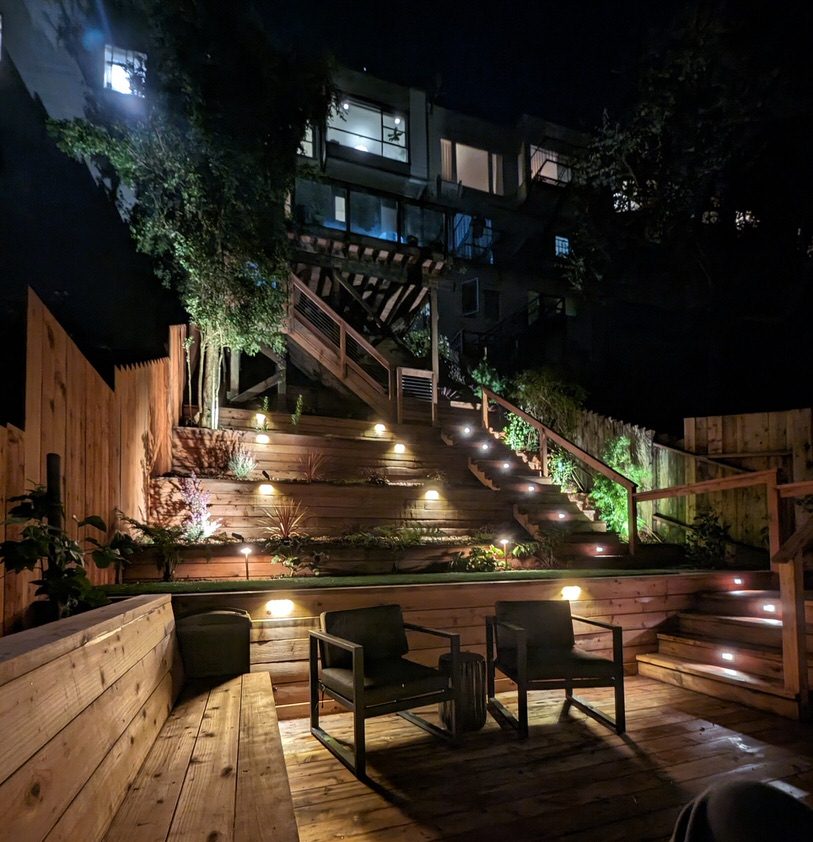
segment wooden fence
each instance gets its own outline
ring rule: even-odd
[[[117,508],[133,516],[146,515],[149,477],[170,470],[172,428],[180,416],[184,379],[184,326],[172,326],[169,332],[169,356],[148,362],[115,370],[115,388],[111,388],[91,365],[34,292],[29,289],[27,316],[25,409],[25,430],[0,425],[0,504],[5,517],[7,499],[45,482],[45,455],[53,451],[62,457],[64,504],[67,530],[74,538],[84,538],[75,521],[88,514],[99,514],[112,526]],[[0,609],[4,633],[20,628],[34,591],[29,582],[38,575],[4,572]],[[92,582],[108,582],[114,571],[88,570]],[[14,535],[13,529],[0,526],[0,540]]]

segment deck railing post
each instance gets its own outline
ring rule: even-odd
[[[399,425],[403,423],[403,400],[402,377],[402,368],[399,366],[396,370],[396,390],[395,394],[396,410],[396,421]]]
[[[489,429],[488,418],[488,399],[487,394],[484,387],[482,390],[482,403],[481,407],[482,417],[482,423],[484,429],[487,433]]]
[[[810,713],[809,698],[809,679],[807,662],[803,575],[804,561],[803,555],[781,562],[773,566],[779,577],[780,598],[782,609],[782,652],[784,687],[796,696],[798,702],[800,719],[807,719]]]
[[[637,506],[636,493],[637,487],[633,485],[627,488],[628,506],[628,522],[629,544],[629,551],[630,555],[634,555],[636,551],[638,542],[637,523]]]
[[[541,464],[541,470],[542,476],[546,478],[549,477],[548,454],[548,438],[546,434],[540,432],[539,437],[539,456]]]

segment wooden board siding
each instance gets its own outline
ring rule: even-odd
[[[116,391],[110,388],[31,289],[27,307],[25,431],[0,426],[0,500],[3,520],[6,513],[5,500],[45,482],[45,456],[52,452],[62,456],[63,498],[67,534],[82,541],[87,533],[99,537],[95,529],[78,529],[76,522],[89,514],[101,515],[112,529],[115,519],[114,509],[120,508],[135,516],[147,513],[149,475],[170,470],[172,430],[179,417],[183,387],[183,327],[171,327],[169,341],[171,356],[118,371],[115,378],[122,383]],[[3,597],[0,601],[0,632],[19,630],[24,625],[26,608],[34,598],[30,582],[38,573],[3,575]],[[88,566],[88,577],[95,583],[111,582],[115,572]]]
[[[100,840],[160,729],[180,689],[182,671],[174,631],[174,617],[168,596],[136,598],[0,640],[0,821],[7,838],[31,840]]]
[[[572,612],[621,625],[624,629],[625,663],[629,673],[636,671],[635,655],[657,651],[657,633],[671,617],[690,606],[697,591],[735,588],[732,573],[713,572],[672,576],[648,576],[617,578],[575,578],[563,580],[382,586],[290,590],[259,593],[198,594],[176,595],[173,601],[179,616],[216,607],[236,607],[248,610],[254,621],[252,631],[252,670],[270,670],[280,719],[307,715],[307,641],[309,629],[317,627],[320,612],[398,602],[403,607],[405,620],[461,633],[461,648],[485,654],[485,616],[492,613],[497,599],[560,599],[563,585],[578,585],[583,589],[579,600],[572,603]],[[434,665],[445,650],[436,639],[411,633],[412,659]],[[599,654],[610,655],[611,636],[577,624],[576,631],[580,645]],[[294,609],[288,618],[273,619],[267,613],[266,604],[269,599],[291,599]],[[746,581],[741,587],[759,587],[763,582],[760,574],[736,573]]]

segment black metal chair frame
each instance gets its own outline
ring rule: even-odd
[[[310,732],[341,762],[360,779],[366,779],[365,720],[393,712],[431,734],[454,745],[458,743],[457,708],[459,676],[460,635],[405,622],[404,629],[441,637],[449,641],[451,658],[449,687],[444,690],[395,700],[387,703],[367,704],[365,700],[364,677],[364,648],[361,644],[320,631],[310,630],[309,653],[310,681]],[[352,657],[353,699],[347,698],[323,684],[319,678],[318,655],[320,642],[336,646],[349,651]],[[319,724],[319,691],[353,712],[354,734],[352,747],[330,735]],[[452,700],[451,725],[448,729],[437,726],[407,709]]]
[[[614,670],[612,678],[582,678],[576,677],[529,680],[527,672],[527,633],[524,627],[500,621],[494,616],[486,616],[486,646],[487,703],[489,711],[500,724],[505,723],[519,732],[520,738],[527,738],[529,732],[527,695],[529,691],[560,689],[565,689],[564,715],[571,705],[620,734],[626,731],[622,627],[576,615],[571,615],[571,620],[599,627],[612,633]],[[495,696],[495,677],[496,667],[494,655],[497,625],[515,634],[517,649],[517,669],[515,675],[505,674],[517,684],[518,698],[518,717],[514,717]],[[574,695],[574,688],[609,687],[614,687],[615,719],[609,717],[586,701]]]

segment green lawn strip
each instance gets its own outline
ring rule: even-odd
[[[459,573],[441,573],[292,577],[261,580],[215,580],[131,583],[104,586],[104,590],[110,597],[146,594],[256,591],[324,588],[359,587],[478,582],[489,581],[494,582],[628,577],[676,575],[703,571],[687,570],[678,571],[670,569],[622,570],[545,570]]]

